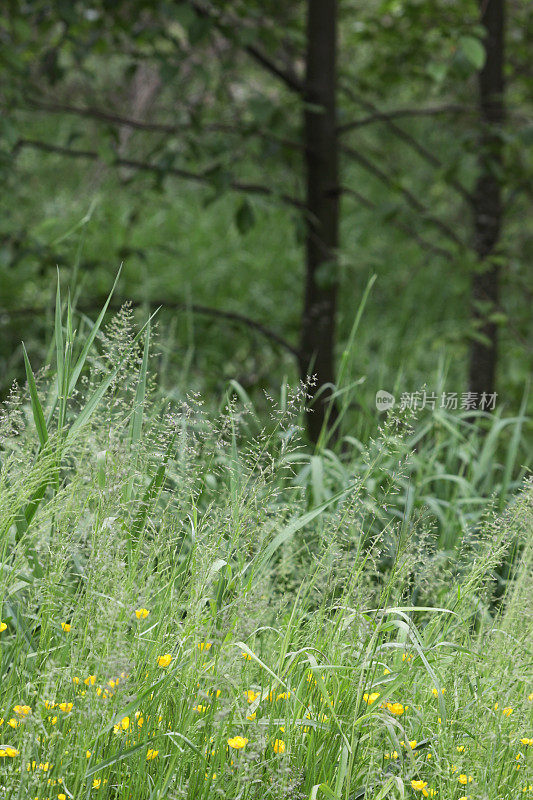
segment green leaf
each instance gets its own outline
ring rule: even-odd
[[[471,65],[477,70],[481,70],[485,64],[486,56],[485,48],[480,40],[472,36],[464,36],[459,39],[459,47],[463,54]]]
[[[235,214],[235,223],[238,230],[241,235],[245,235],[255,224],[256,219],[254,210],[252,204],[248,198],[244,198],[240,204]]]

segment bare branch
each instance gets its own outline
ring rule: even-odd
[[[39,111],[50,113],[62,113],[92,119],[114,125],[127,127],[142,131],[170,135],[182,133],[186,131],[196,129],[194,123],[188,122],[173,124],[150,122],[131,118],[108,112],[100,108],[72,106],[67,104],[45,103],[31,98],[26,101],[29,105]],[[254,136],[268,140],[293,149],[302,149],[302,144],[297,142],[254,127],[248,127],[244,124],[240,125],[232,125],[224,123],[208,123],[201,126],[208,132],[217,132],[245,137]]]
[[[429,213],[425,206],[419,201],[411,191],[404,187],[397,184],[394,179],[373,163],[367,158],[351,147],[342,144],[341,150],[362,166],[367,171],[372,174],[386,186],[398,192],[406,199],[407,203],[425,219],[437,228],[449,239],[463,249],[466,245],[453,229],[449,227],[446,223]]]
[[[390,224],[400,230],[419,245],[421,249],[427,251],[451,261],[454,259],[454,254],[450,251],[437,245],[427,240],[407,225],[398,220],[391,219]],[[348,187],[342,187],[342,194],[354,199],[362,205],[367,208],[374,211],[378,209],[378,205],[374,202],[359,192]]]
[[[293,345],[272,329],[253,319],[240,313],[223,310],[199,304],[193,304],[178,302],[170,302],[166,300],[150,300],[150,306],[159,307],[180,311],[187,311],[201,315],[213,317],[244,325],[260,334],[284,349],[296,358],[299,358],[299,352]],[[5,309],[0,309],[0,324],[6,323],[6,318],[15,318],[23,316],[35,316],[44,314],[48,309],[44,307],[24,307],[11,310]],[[85,313],[101,308],[105,301],[105,297],[100,300],[95,300],[88,304],[78,306],[76,310]],[[115,301],[111,302],[109,307],[116,310],[120,308],[125,301]],[[146,304],[146,301],[134,300],[130,302],[133,307],[140,307]]]
[[[433,167],[439,169],[443,169],[444,165],[439,159],[413,136],[405,131],[400,127],[389,117],[383,120],[389,129],[394,132],[396,136],[402,140],[422,158]],[[361,95],[355,92],[350,88],[344,86],[344,91],[352,100],[368,110],[376,113],[377,109],[375,105],[369,101],[365,100]],[[446,182],[470,205],[473,201],[472,196],[460,182],[450,177]]]
[[[116,157],[113,162],[113,166],[124,166],[140,171],[145,171],[162,175],[173,175],[187,180],[205,185],[210,185],[209,175],[204,173],[197,173],[177,167],[155,164],[120,157]],[[95,161],[99,159],[99,154],[95,151],[73,149],[36,140],[28,139],[20,139],[15,146],[14,152],[26,147],[74,158],[86,159]],[[305,208],[305,204],[300,200],[284,193],[278,193],[269,187],[261,184],[256,184],[232,180],[228,184],[228,188],[234,191],[270,197],[277,197],[287,204],[300,209]]]
[[[440,106],[423,108],[406,108],[393,110],[386,112],[382,112],[376,111],[368,116],[353,120],[343,124],[338,127],[338,133],[343,134],[357,128],[380,122],[387,122],[395,119],[419,117],[427,117],[451,114],[465,114],[476,116],[478,111],[466,106],[450,104]]]
[[[288,88],[300,94],[303,94],[303,83],[298,77],[295,70],[281,67],[261,49],[255,45],[244,45],[244,50],[258,63],[270,73],[281,80]],[[196,13],[202,18],[210,19],[215,24],[217,28],[228,40],[235,41],[229,32],[239,25],[240,21],[235,15],[227,15],[223,17],[216,12],[215,10],[199,0],[189,0],[190,4]]]

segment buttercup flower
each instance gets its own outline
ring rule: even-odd
[[[19,755],[19,751],[15,748],[8,745],[4,746],[0,749],[0,758],[7,757],[15,757]]]
[[[62,622],[61,625],[61,627],[63,631],[68,633],[71,629],[71,625],[70,624],[66,622]]]
[[[379,692],[374,692],[369,694],[364,692],[363,696],[363,700],[369,705],[373,704],[378,698],[379,698],[380,694]]]
[[[252,656],[248,653],[244,651],[242,651],[242,657],[246,660],[252,660]]]
[[[244,694],[249,704],[253,703],[259,696],[259,692],[257,692],[257,693],[252,690],[246,690]]]
[[[124,731],[128,729],[130,725],[130,720],[128,716],[125,716],[119,723],[114,725],[114,731],[115,733],[119,733],[120,731],[125,730]]]
[[[28,705],[15,705],[13,709],[15,712],[21,716],[28,716],[32,711],[31,707]]]
[[[458,777],[458,781],[463,785],[467,785],[465,784],[470,783],[473,781],[473,777],[469,775],[468,776],[464,774],[460,774]]]
[[[208,650],[212,647],[212,642],[202,642],[197,645],[199,650],[201,651]]]
[[[276,739],[273,745],[274,752],[277,754],[282,754],[285,752],[286,746],[284,741],[279,739]]]
[[[89,675],[85,680],[84,678],[84,683],[87,685],[94,685],[96,681],[96,676],[94,675]]]
[[[63,702],[58,705],[59,709],[65,713],[69,713],[71,712],[73,707],[73,703],[71,702]]]
[[[149,614],[150,613],[148,609],[144,608],[140,608],[134,611],[137,618],[138,619],[146,619]]]
[[[146,760],[151,761],[149,760],[154,760],[157,756],[159,751],[149,748],[146,755]]]
[[[411,783],[412,788],[417,791],[422,791],[427,786],[427,782],[425,782],[422,780],[412,780]]]
[[[171,654],[166,654],[158,657],[157,662],[158,666],[161,668],[167,667],[171,662],[173,658]]]
[[[502,714],[507,717],[509,717],[513,712],[513,708],[511,707],[507,707],[502,710]]]
[[[236,736],[228,739],[227,742],[229,746],[234,749],[241,749],[245,747],[248,742],[247,738],[240,736]]]
[[[7,625],[5,622],[0,621],[0,633],[6,630],[8,626]]]
[[[401,716],[404,712],[405,708],[402,704],[398,702],[392,703],[389,702],[385,704],[385,708],[392,714],[397,716]]]

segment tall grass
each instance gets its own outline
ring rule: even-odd
[[[57,292],[54,366],[34,374],[27,356],[27,391],[14,391],[2,413],[0,491],[1,714],[0,790],[5,798],[102,798],[144,800],[191,798],[332,798],[338,800],[429,797],[515,800],[531,792],[533,681],[531,668],[532,486],[525,482],[503,509],[463,516],[458,540],[453,520],[467,483],[475,489],[474,473],[488,443],[460,421],[438,420],[418,439],[438,444],[433,460],[421,462],[421,449],[406,461],[412,439],[407,420],[389,417],[375,442],[355,443],[351,457],[326,450],[309,457],[298,436],[304,388],[284,394],[263,428],[250,407],[229,398],[218,417],[205,413],[197,397],[176,408],[161,399],[148,365],[154,335],[149,322],[136,334],[126,309],[105,329],[101,314],[86,342],[77,341],[72,312]],[[454,482],[457,440],[478,459]],[[445,501],[436,493],[439,482],[455,486]],[[501,495],[491,470],[484,478]]]

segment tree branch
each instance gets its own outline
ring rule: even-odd
[[[96,120],[114,125],[128,127],[142,131],[170,135],[196,129],[194,123],[188,122],[173,124],[150,122],[134,119],[105,111],[99,108],[73,106],[66,104],[46,103],[33,99],[28,99],[27,103],[37,110],[50,113],[62,113]],[[242,126],[223,123],[209,123],[201,126],[204,131],[244,136],[256,136],[293,149],[302,149],[301,143],[278,136],[268,131],[264,131],[255,127],[246,128],[244,124]]]
[[[402,140],[423,159],[433,167],[439,169],[443,169],[444,165],[439,159],[413,136],[405,131],[394,122],[390,117],[386,117],[383,121],[396,136]],[[376,106],[348,87],[343,87],[345,92],[352,100],[373,113],[377,112]],[[446,182],[470,205],[473,201],[472,196],[460,182],[450,177]]]
[[[397,184],[390,176],[353,148],[346,145],[342,145],[341,150],[362,166],[367,171],[372,174],[386,186],[398,192],[406,199],[407,203],[425,219],[436,227],[449,239],[462,248],[467,246],[457,235],[454,230],[441,220],[429,213],[425,207],[415,196],[411,191]]]
[[[205,185],[210,185],[209,175],[202,173],[197,173],[187,170],[166,165],[158,165],[120,157],[116,157],[113,162],[113,166],[121,166],[162,175],[173,175],[187,180]],[[26,147],[74,158],[80,158],[97,161],[100,157],[96,151],[84,150],[78,150],[31,139],[20,139],[14,147],[14,152]],[[230,181],[227,187],[234,191],[270,197],[279,197],[284,203],[300,209],[305,208],[305,204],[300,200],[286,194],[278,194],[268,186],[238,181]]]
[[[271,74],[278,78],[290,89],[300,94],[303,94],[303,83],[297,76],[295,70],[291,69],[285,69],[281,67],[257,46],[253,45],[245,45],[244,49],[251,57]],[[228,30],[230,31],[239,25],[239,19],[234,15],[223,17],[217,15],[216,11],[198,0],[189,0],[191,6],[200,18],[210,19],[225,38],[234,41]]]
[[[260,334],[285,350],[297,359],[299,358],[299,351],[289,342],[273,330],[259,322],[238,312],[227,311],[199,304],[192,304],[176,302],[170,302],[166,300],[152,300],[149,305],[180,311],[187,311],[201,315],[213,317],[244,325]],[[43,314],[47,311],[46,307],[24,307],[11,310],[5,309],[0,309],[0,325],[4,317],[17,318],[23,316],[35,316]],[[105,297],[100,300],[95,300],[89,304],[78,306],[75,310],[85,313],[101,308],[105,301]],[[109,307],[116,310],[120,308],[125,301],[115,301],[110,302]],[[134,300],[129,301],[132,307],[142,307],[146,301]]]
[[[419,245],[421,249],[451,261],[454,259],[454,254],[448,250],[432,243],[421,236],[409,226],[398,220],[391,219],[390,223],[399,230],[400,230]],[[378,210],[378,205],[368,198],[357,191],[348,187],[342,187],[342,194],[352,198],[368,209],[375,211]]]
[[[386,112],[382,112],[376,111],[369,115],[343,124],[338,127],[338,133],[343,134],[357,128],[380,122],[386,122],[401,118],[423,117],[427,117],[451,114],[469,114],[476,117],[477,112],[467,106],[449,104],[447,105],[424,108],[406,108],[393,110]]]

